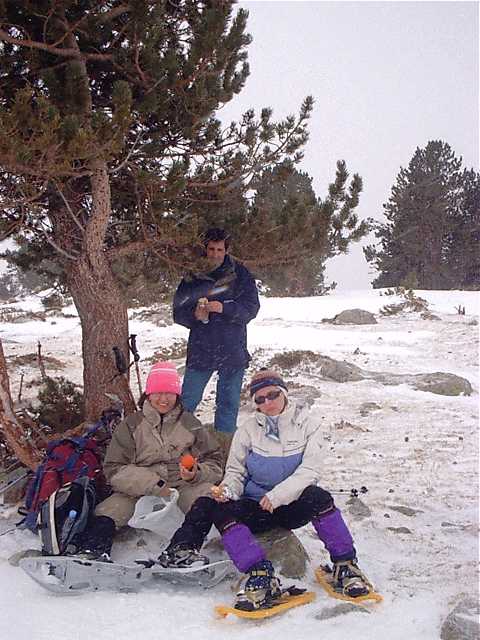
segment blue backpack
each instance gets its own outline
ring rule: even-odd
[[[90,515],[93,511],[96,503],[95,485],[90,478],[83,476],[61,487],[50,495],[48,499],[41,505],[37,520],[37,527],[42,543],[42,554],[47,555],[63,555],[77,552],[75,537],[81,534],[87,527]]]

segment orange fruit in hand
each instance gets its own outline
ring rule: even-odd
[[[188,470],[192,470],[196,462],[196,458],[195,458],[190,454],[186,454],[181,457],[180,462],[180,463],[184,468]]]

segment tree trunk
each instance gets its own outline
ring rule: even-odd
[[[96,421],[104,409],[111,405],[111,401],[104,393],[115,393],[122,401],[126,411],[132,411],[136,406],[129,386],[127,374],[119,374],[115,362],[114,347],[118,347],[125,357],[128,365],[129,356],[128,345],[128,324],[127,307],[116,284],[109,264],[105,257],[96,256],[95,266],[85,256],[81,256],[78,260],[70,264],[67,277],[69,289],[80,317],[82,329],[82,345],[85,415],[88,421]]]
[[[113,404],[105,393],[116,394],[123,403],[125,411],[130,412],[135,409],[135,402],[128,383],[128,374],[118,372],[115,362],[114,346],[120,350],[128,364],[129,357],[128,342],[128,322],[127,307],[115,280],[105,252],[105,239],[112,211],[109,175],[106,161],[100,157],[89,161],[90,176],[87,183],[82,179],[63,184],[63,196],[60,200],[56,191],[52,194],[49,211],[56,246],[61,250],[68,288],[79,314],[82,330],[82,347],[85,417],[87,421],[96,421],[104,410]],[[80,70],[88,89],[88,80],[83,63]],[[90,206],[85,211],[86,195],[91,199]],[[86,104],[86,115],[90,113],[92,105]]]

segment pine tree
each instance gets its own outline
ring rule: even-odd
[[[449,246],[455,244],[452,235],[460,220],[464,219],[463,191],[464,179],[461,170],[461,159],[457,158],[448,144],[441,141],[430,141],[424,149],[417,148],[407,168],[401,168],[389,199],[384,208],[387,221],[375,224],[375,235],[380,241],[379,247],[371,245],[364,250],[367,261],[373,263],[379,273],[373,284],[377,287],[388,287],[415,282],[417,287],[427,289],[438,289],[451,288],[453,284],[451,259],[452,251]]]
[[[3,213],[0,223],[0,236],[14,236],[22,245],[25,266],[36,263],[53,275],[52,279],[70,292],[81,320],[86,418],[97,417],[107,402],[105,392],[118,393],[128,410],[134,405],[125,375],[117,375],[112,354],[113,346],[128,354],[128,317],[124,291],[136,269],[166,283],[196,260],[202,231],[213,222],[231,224],[234,235],[242,240],[238,249],[240,256],[257,256],[260,241],[244,212],[242,200],[262,171],[284,162],[299,163],[308,135],[306,125],[313,106],[313,98],[306,98],[297,114],[275,123],[268,107],[257,116],[251,109],[237,122],[223,127],[214,112],[241,91],[249,74],[246,49],[251,39],[246,32],[247,11],[233,12],[234,0],[0,0],[0,203]],[[291,261],[302,256],[286,247],[271,245],[270,260],[289,254]]]
[[[283,263],[277,257],[275,264],[259,265],[256,273],[269,288],[271,294],[283,296],[316,295],[326,292],[323,276],[326,259],[345,251],[351,242],[357,241],[368,232],[367,222],[359,222],[354,210],[358,204],[362,185],[361,178],[355,174],[347,190],[346,185],[348,178],[345,162],[341,161],[337,163],[336,181],[330,185],[328,195],[323,201],[315,195],[312,185],[312,177],[288,164],[265,170],[255,184],[255,196],[251,205],[250,216],[261,224],[276,231],[272,242],[300,255],[301,259],[291,264],[287,254]],[[264,252],[268,260],[268,246]]]
[[[478,290],[480,286],[480,174],[471,169],[463,172],[461,181],[462,185],[458,207],[451,217],[451,230],[446,239],[445,260],[448,266],[449,283],[451,288],[471,289]]]

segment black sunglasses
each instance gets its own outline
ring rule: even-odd
[[[264,404],[267,399],[270,401],[276,400],[282,393],[282,392],[283,391],[280,390],[276,391],[271,391],[266,394],[267,395],[261,396],[257,395],[254,399],[255,404],[259,405]]]

